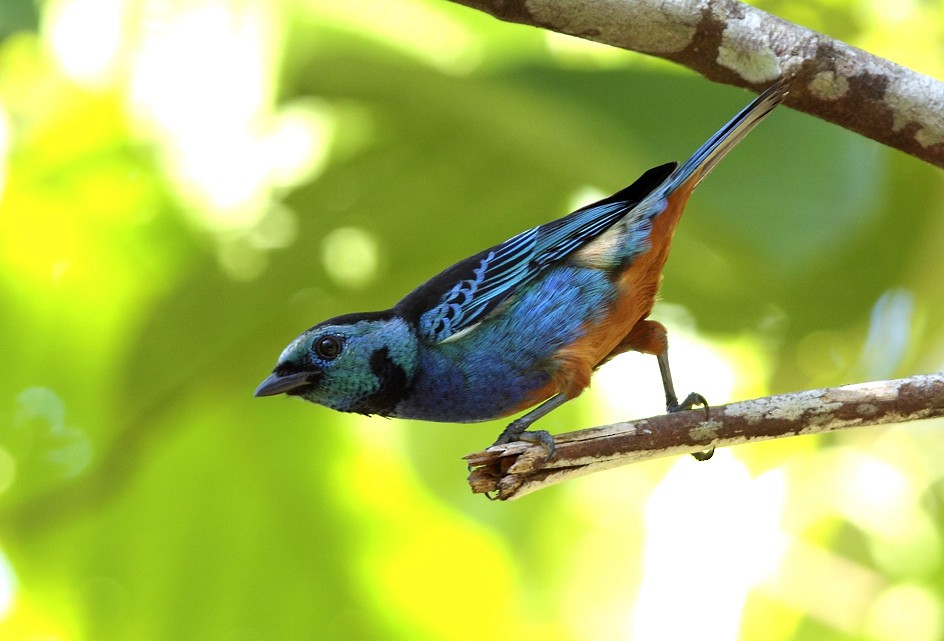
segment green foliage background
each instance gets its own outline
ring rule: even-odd
[[[492,504],[468,493],[461,456],[491,442],[502,425],[448,426],[347,416],[284,399],[251,398],[285,343],[306,327],[337,313],[387,307],[418,283],[463,256],[568,211],[582,197],[623,187],[649,166],[685,157],[751,98],[664,63],[504,23],[442,1],[262,2],[127,0],[5,1],[0,17],[0,486],[0,638],[13,640],[406,639],[540,638],[565,640],[678,638],[855,639],[944,639],[944,438],[940,421],[742,447],[699,466],[689,459],[652,462],[572,482],[511,504]],[[803,114],[780,108],[699,187],[676,237],[659,310],[675,336],[679,386],[707,392],[722,369],[734,379],[716,401],[939,370],[944,360],[942,172]],[[944,11],[940,2],[824,0],[799,3],[770,1],[761,6],[940,78],[944,65]],[[655,364],[632,354],[599,385],[546,421],[552,432],[625,417],[661,411]],[[144,57],[154,37],[170,38],[163,57]],[[238,33],[257,48],[212,37]]]

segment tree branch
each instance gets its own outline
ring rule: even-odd
[[[703,451],[707,449],[790,436],[821,433],[876,424],[899,423],[944,416],[944,372],[889,381],[882,381],[800,392],[756,399],[711,408],[709,418],[699,409],[556,435],[557,451],[555,457],[545,463],[544,447],[518,442],[497,446],[466,456],[471,472],[468,480],[474,493],[498,493],[493,497],[502,500],[515,499],[537,490],[569,479],[631,463],[668,456]]]
[[[535,26],[675,61],[714,81],[757,90],[782,75],[791,75],[791,91],[785,102],[794,109],[814,115],[938,166],[944,168],[944,83],[734,0],[452,0],[461,4],[484,11],[502,20]]]

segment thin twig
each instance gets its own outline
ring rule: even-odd
[[[791,76],[791,92],[784,104],[839,125],[938,166],[944,167],[944,83],[735,0],[452,0],[507,21],[531,25],[674,61],[718,82],[757,90],[781,76]]]
[[[772,396],[711,408],[709,418],[699,409],[556,435],[557,451],[553,459],[546,462],[543,447],[519,442],[498,446],[466,456],[471,472],[468,480],[473,492],[494,494],[500,500],[514,499],[565,480],[627,464],[666,456],[699,452],[707,449],[790,436],[821,433],[876,424],[899,423],[944,416],[944,372],[895,380],[873,382]]]

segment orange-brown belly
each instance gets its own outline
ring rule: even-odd
[[[588,386],[593,372],[599,365],[617,353],[631,349],[637,349],[648,352],[649,332],[638,332],[631,336],[633,329],[650,314],[658,293],[662,270],[668,257],[672,237],[690,192],[683,187],[670,195],[667,209],[654,219],[650,239],[650,249],[635,258],[615,280],[618,291],[616,299],[609,309],[601,311],[601,318],[587,323],[583,336],[555,353],[548,365],[551,381],[527,398],[515,411],[524,409],[562,392],[573,399]],[[664,335],[657,337],[664,341]]]

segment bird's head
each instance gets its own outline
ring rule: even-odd
[[[255,392],[256,396],[287,394],[340,411],[388,415],[408,391],[416,367],[418,343],[414,330],[407,322],[390,311],[341,316],[322,322],[300,335],[283,350],[271,375],[262,382]]]

